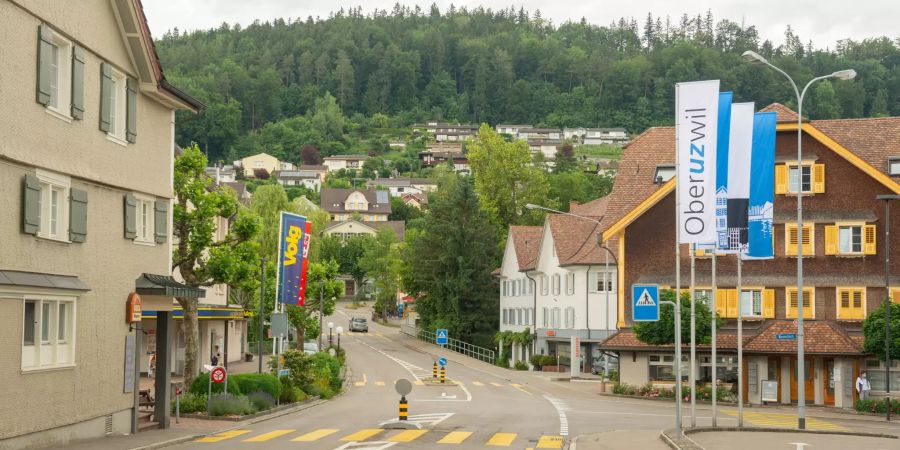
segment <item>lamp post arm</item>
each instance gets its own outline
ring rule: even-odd
[[[772,64],[767,61],[763,63],[776,71],[780,73],[787,78],[791,85],[794,91],[795,96],[798,100],[798,105],[801,98],[801,94],[796,84],[790,75],[789,75],[781,69]]]

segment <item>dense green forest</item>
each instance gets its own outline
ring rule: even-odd
[[[556,25],[541,17],[540,11],[451,8],[445,11],[397,6],[391,11],[339,10],[326,19],[257,21],[246,27],[224,24],[217,29],[187,33],[171,30],[155,43],[170,81],[202,100],[208,107],[198,116],[180,114],[177,138],[181,146],[196,140],[212,160],[233,158],[264,149],[285,160],[298,161],[302,145],[314,144],[324,155],[385,149],[389,137],[403,137],[407,125],[430,119],[466,122],[507,122],[549,126],[622,126],[634,134],[654,125],[672,123],[674,82],[689,80],[721,78],[723,90],[733,90],[737,101],[756,101],[759,107],[774,101],[792,105],[792,92],[782,76],[767,68],[743,63],[739,55],[746,49],[756,50],[792,75],[799,82],[840,69],[853,68],[860,74],[855,80],[818,84],[805,107],[813,118],[900,115],[900,41],[885,37],[839,42],[837,48],[823,49],[803,40],[788,27],[781,46],[761,37],[755,27],[726,20],[715,21],[711,13],[677,18],[647,16],[643,22],[624,18],[605,26],[575,20]]]

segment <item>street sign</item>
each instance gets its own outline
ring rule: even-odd
[[[211,381],[214,383],[221,383],[225,381],[226,375],[226,370],[222,367],[215,367],[212,371],[210,375]]]
[[[287,336],[288,332],[288,318],[286,313],[272,313],[270,317],[270,328],[271,332],[274,337],[283,337]]]
[[[798,334],[794,333],[782,333],[780,334],[776,334],[776,339],[779,340],[796,340]]]
[[[636,284],[632,286],[632,303],[633,321],[637,322],[644,321],[659,321],[659,289],[657,285],[640,285]]]
[[[290,369],[280,369],[278,372],[278,376],[279,378],[287,376],[290,376]]]
[[[395,383],[395,391],[402,396],[408,395],[412,389],[412,384],[409,380],[405,379],[398,379]]]
[[[446,366],[447,362],[447,359],[444,357],[440,357],[438,360],[438,364],[441,366]]]
[[[436,332],[436,344],[439,345],[447,345],[448,343],[448,333],[447,329],[437,329]]]

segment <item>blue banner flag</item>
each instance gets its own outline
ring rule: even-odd
[[[752,180],[751,178],[748,217],[748,246],[747,259],[770,259],[774,257],[773,250],[773,223],[774,177],[776,122],[776,114],[772,112],[758,113],[754,115],[751,163]]]
[[[728,173],[728,163],[732,102],[733,96],[732,92],[723,92],[719,94],[716,167],[716,215],[717,249],[728,249],[727,209]]]
[[[295,305],[300,304],[302,286],[304,243],[306,223],[306,217],[282,211],[281,216],[277,274],[278,278],[276,298],[279,303]]]

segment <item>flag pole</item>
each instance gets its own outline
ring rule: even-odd
[[[713,428],[717,426],[717,400],[718,386],[717,369],[716,328],[716,311],[715,304],[717,297],[716,270],[716,253],[713,251],[711,264],[712,266],[711,285],[711,299],[707,299],[712,319],[711,322],[711,358],[712,404],[711,424]]]
[[[691,413],[691,428],[696,427],[696,381],[695,377],[696,357],[696,341],[695,294],[695,271],[696,243],[691,248],[690,259],[690,339],[690,367],[689,375],[690,391]]]
[[[742,256],[739,252],[737,255],[737,333],[738,367],[738,427],[743,429],[743,392],[744,388],[743,383],[742,329],[742,278]]]
[[[684,437],[682,426],[682,386],[681,363],[681,325],[680,308],[681,304],[680,299],[681,275],[680,264],[681,260],[680,255],[680,198],[681,182],[678,178],[680,168],[679,143],[678,132],[676,132],[676,201],[676,217],[675,262],[676,280],[674,316],[675,341],[676,399],[676,427],[678,438]],[[675,100],[677,105],[679,105],[679,84],[676,84]],[[676,130],[680,128],[681,115],[676,113]]]

